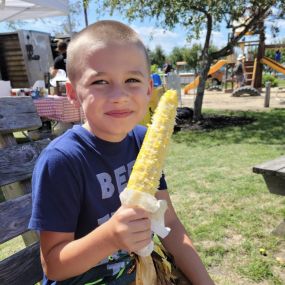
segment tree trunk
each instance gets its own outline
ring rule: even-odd
[[[212,61],[210,58],[206,57],[204,57],[204,59],[202,62],[202,66],[200,74],[200,78],[196,96],[194,103],[194,115],[193,117],[194,121],[198,121],[201,119],[202,113],[202,109],[204,93],[207,79],[209,70],[211,65]]]
[[[262,87],[262,81],[263,63],[262,65],[261,60],[264,56],[265,52],[265,38],[264,25],[263,21],[261,21],[258,28],[259,28],[260,37],[259,42],[257,57],[257,64],[256,69],[255,80],[253,86],[258,89],[261,89]]]

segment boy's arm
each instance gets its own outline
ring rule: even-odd
[[[160,240],[163,245],[173,256],[176,264],[179,268],[192,283],[194,285],[213,285],[214,283],[211,279],[205,268],[192,243],[186,232],[184,227],[177,216],[174,209],[169,196],[168,191],[158,191],[155,198],[166,200],[168,204],[168,208],[165,215],[165,220],[166,226],[171,228],[169,235],[165,238]]]
[[[40,232],[41,255],[42,265],[46,276],[51,280],[64,280],[81,274],[89,270],[105,258],[120,249],[132,252],[139,250],[151,242],[151,235],[149,214],[142,209],[138,208],[127,208],[122,206],[116,212],[111,219],[80,239],[74,240],[74,233],[65,233],[45,231]]]

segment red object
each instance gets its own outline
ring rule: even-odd
[[[80,121],[85,119],[85,117],[82,111],[70,103],[67,97],[58,96],[54,95],[53,96],[49,95],[49,96],[42,98],[33,100],[35,106],[40,117],[44,117],[48,119],[57,121],[66,122],[80,122]]]

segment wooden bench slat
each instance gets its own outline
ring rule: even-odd
[[[31,214],[32,206],[32,202],[31,193],[11,200],[0,203],[0,244],[23,233],[27,231],[28,224]]]
[[[253,167],[253,172],[260,174],[262,174],[265,181],[270,192],[279,195],[285,195],[285,156],[282,156],[278,158],[273,160],[267,161],[259,165]]]
[[[7,258],[0,262],[0,285],[25,285],[34,284],[38,282],[42,279],[43,273],[42,275],[42,270],[40,262],[40,258],[39,243],[36,243],[20,251],[12,256]]]
[[[35,129],[41,127],[42,123],[40,118],[38,115],[32,99],[31,97],[13,97],[0,97],[0,133],[9,133],[24,130],[28,130]]]
[[[0,150],[0,186],[23,180],[31,177],[34,166],[37,159],[42,150],[47,146],[50,141],[49,139],[45,139],[39,141],[30,143],[26,143],[21,145],[10,146]]]
[[[253,167],[253,172],[257,173],[262,174],[274,175],[281,176],[285,177],[285,156],[284,156],[279,157],[279,158],[265,162],[259,165]]]

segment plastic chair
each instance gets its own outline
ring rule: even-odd
[[[162,85],[162,82],[160,77],[159,74],[155,73],[154,72],[151,76],[152,78],[154,87],[157,87]]]

